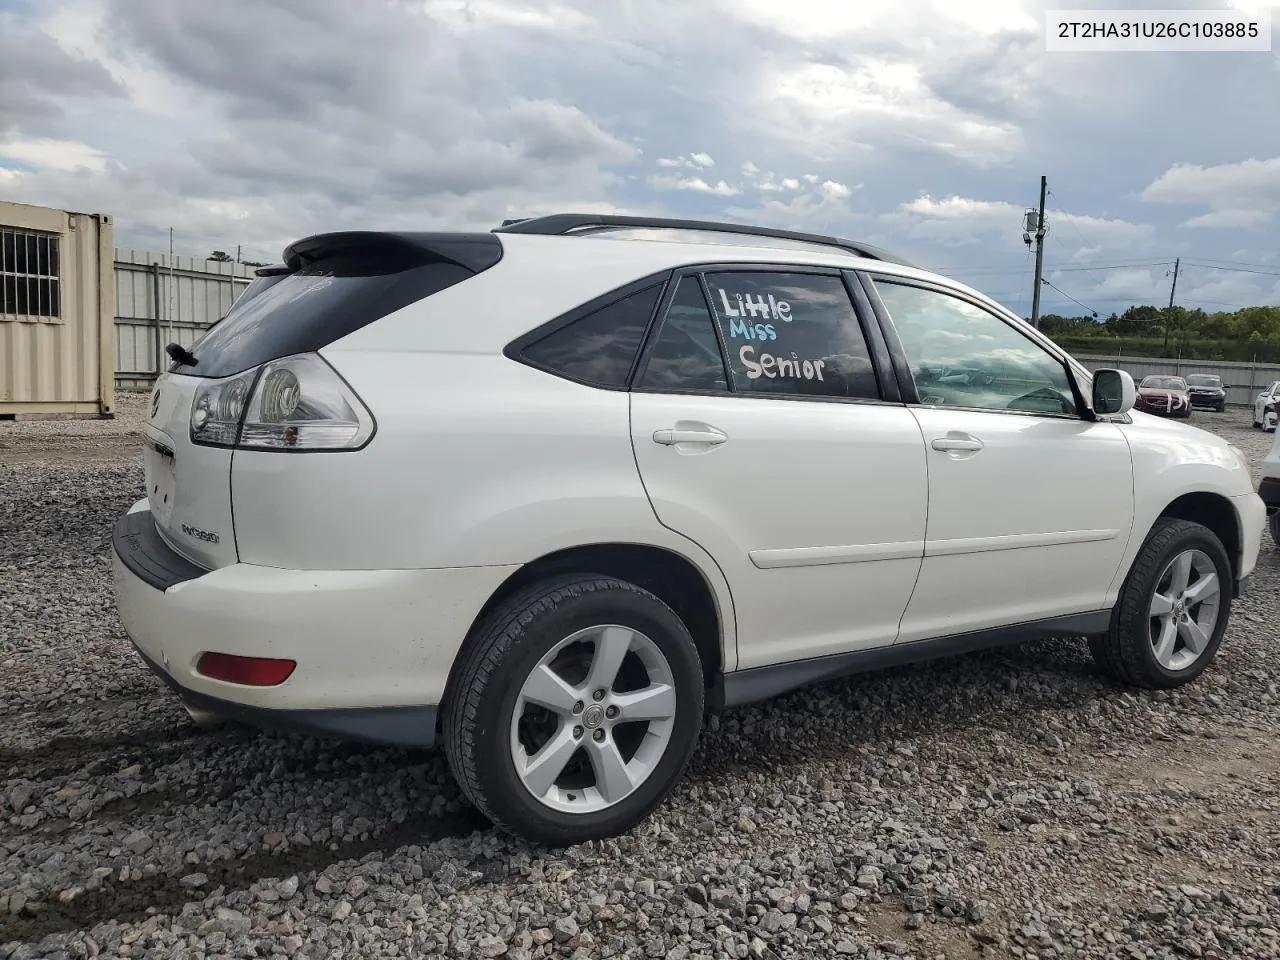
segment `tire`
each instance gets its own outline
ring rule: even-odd
[[[1172,689],[1193,681],[1212,663],[1229,622],[1232,590],[1231,562],[1219,538],[1205,526],[1180,519],[1160,518],[1153,527],[1136,558],[1123,587],[1107,633],[1089,638],[1090,651],[1101,670],[1125,684],[1148,689]],[[1190,606],[1188,612],[1201,618],[1199,652],[1185,646],[1184,628],[1175,628],[1175,641],[1163,663],[1157,656],[1150,610],[1158,587],[1167,590],[1167,578],[1175,558],[1194,555],[1191,586],[1195,586],[1201,574],[1211,572],[1217,577],[1218,588],[1216,612],[1198,603]]]
[[[1268,524],[1271,535],[1277,548],[1280,549],[1280,513],[1276,513],[1268,517]]]
[[[674,611],[652,593],[621,580],[590,574],[554,577],[519,591],[486,618],[465,646],[444,704],[443,731],[446,756],[466,798],[497,826],[536,844],[563,846],[620,835],[643,821],[671,792],[682,777],[700,734],[705,698],[701,660],[687,628]],[[625,693],[636,691],[635,683],[661,693],[657,683],[671,689],[653,709],[669,713],[668,720],[626,722]],[[614,654],[625,639],[621,669],[602,700],[593,699],[589,673],[608,636]],[[564,737],[559,775],[549,782],[525,766],[529,755]],[[542,689],[548,700],[558,701],[558,715],[528,700],[526,682],[551,666],[560,681]],[[614,799],[598,771],[612,758]],[[632,777],[617,778],[620,760]],[[611,624],[631,632],[624,638]],[[520,726],[514,725],[519,704]]]

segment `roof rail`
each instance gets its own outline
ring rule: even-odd
[[[798,241],[836,247],[864,258],[911,267],[917,266],[896,255],[869,244],[830,236],[736,223],[624,215],[580,214],[565,213],[529,218],[504,220],[502,226],[495,228],[491,232],[545,235],[563,235],[586,227],[629,227],[698,230],[737,234]]]

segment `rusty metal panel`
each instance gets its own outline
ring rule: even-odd
[[[18,203],[0,202],[0,412],[19,412],[38,405],[42,411],[97,409],[102,414],[114,409],[114,378],[106,375],[115,366],[115,341],[110,310],[114,280],[111,265],[111,218],[105,215],[76,213]]]

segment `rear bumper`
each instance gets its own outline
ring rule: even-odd
[[[1264,505],[1268,517],[1280,510],[1280,477],[1263,477],[1259,483],[1258,494]]]
[[[263,729],[368,741],[374,743],[428,748],[434,744],[438,710],[437,706],[331,709],[285,709],[254,706],[197,692],[183,686],[159,664],[149,658],[134,642],[140,658],[187,706]]]
[[[429,745],[435,740],[436,714],[454,659],[479,610],[515,567],[332,571],[290,570],[237,563],[207,572],[178,556],[158,535],[145,501],[140,501],[116,526],[112,536],[115,598],[124,627],[144,661],[191,706],[259,725],[408,745]],[[244,686],[202,676],[195,665],[206,651],[296,660],[297,667],[285,682],[271,687]]]

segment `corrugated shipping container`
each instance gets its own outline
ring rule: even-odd
[[[116,346],[112,219],[109,215],[77,213],[45,207],[0,201],[0,414],[55,413],[114,415]]]

